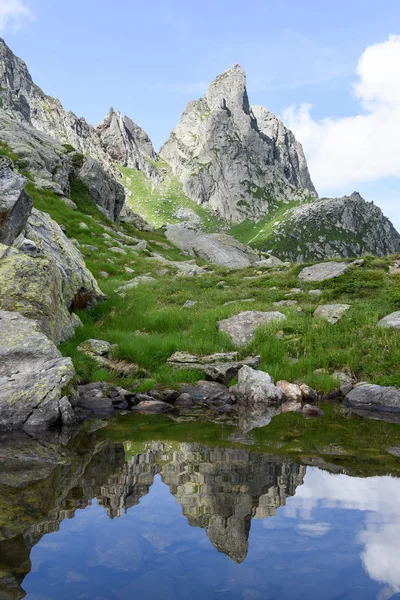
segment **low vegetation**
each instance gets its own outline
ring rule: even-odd
[[[308,294],[309,289],[317,286],[298,282],[299,265],[278,269],[245,269],[231,272],[217,267],[200,277],[186,278],[177,276],[175,266],[162,264],[150,257],[149,252],[156,252],[171,260],[186,260],[175,248],[166,249],[162,230],[151,233],[139,232],[127,225],[120,228],[110,223],[96,207],[82,187],[73,187],[72,197],[79,207],[79,211],[73,211],[51,192],[36,191],[30,182],[27,189],[34,198],[35,207],[50,213],[59,223],[65,226],[68,237],[77,239],[87,264],[108,296],[108,300],[78,313],[83,323],[72,340],[61,345],[62,352],[73,357],[79,382],[95,380],[118,380],[117,375],[97,366],[92,360],[76,349],[87,338],[103,339],[118,345],[118,358],[135,363],[141,368],[141,389],[149,389],[155,385],[171,387],[182,381],[194,382],[203,376],[198,371],[176,370],[165,363],[169,356],[177,350],[203,354],[234,349],[228,337],[216,328],[217,321],[245,310],[276,310],[274,302],[290,299],[298,301],[296,306],[278,308],[287,315],[287,320],[259,330],[251,343],[240,351],[242,355],[261,354],[261,368],[269,372],[275,379],[300,380],[327,394],[338,382],[330,375],[334,370],[347,369],[358,379],[385,385],[400,385],[400,345],[397,331],[376,327],[378,319],[400,308],[400,277],[387,274],[393,258],[366,257],[363,267],[353,268],[339,278],[318,284],[323,294],[317,298]],[[313,312],[320,303],[348,303],[352,307],[335,326],[313,317]],[[139,275],[154,276],[155,282],[142,283],[121,295],[115,293],[119,287]],[[147,241],[148,249],[138,252],[119,236],[119,231]],[[126,254],[116,254],[109,248],[121,246]],[[186,309],[182,308],[186,300],[196,301],[195,305]],[[100,272],[106,272],[110,277],[103,279]],[[250,304],[241,301],[250,298],[255,299]],[[79,226],[83,221],[90,229]],[[128,385],[134,381],[129,380],[121,383]]]
[[[151,163],[158,172],[162,180],[157,186],[152,185],[151,181],[143,172],[124,167],[120,168],[123,184],[128,191],[127,202],[129,207],[135,212],[141,215],[150,223],[156,227],[160,227],[168,223],[179,223],[188,219],[192,222],[200,224],[204,231],[214,232],[224,228],[224,223],[208,209],[202,207],[185,195],[182,189],[182,185],[177,178],[172,175],[171,168],[161,160],[156,163]]]

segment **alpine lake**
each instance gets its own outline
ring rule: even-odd
[[[176,422],[165,416],[124,415],[100,422],[86,422],[77,432],[48,433],[36,439],[20,433],[0,437],[0,596],[1,600],[145,599],[233,599],[254,600],[299,599],[383,600],[400,597],[400,426],[341,414],[336,406],[323,407],[332,425],[324,431],[324,419],[308,419],[292,414],[278,416],[269,426],[244,434],[234,426],[207,422]]]

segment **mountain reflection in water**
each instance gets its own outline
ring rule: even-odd
[[[394,596],[400,590],[400,481],[390,477],[352,478],[344,474],[335,475],[279,457],[236,448],[216,448],[196,443],[172,443],[154,442],[143,444],[134,454],[130,444],[99,441],[93,436],[83,437],[65,446],[40,443],[21,435],[0,440],[0,599],[18,599],[26,596],[33,600],[59,598],[207,598],[242,598],[246,600],[272,598],[344,598],[377,598],[383,600]],[[285,510],[276,512],[292,495]],[[249,553],[249,532],[253,518],[252,533]]]

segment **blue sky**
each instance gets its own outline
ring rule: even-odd
[[[157,148],[165,141],[188,101],[201,96],[214,77],[235,63],[241,64],[247,74],[250,103],[263,105],[280,116],[284,116],[302,142],[310,159],[311,174],[321,195],[351,193],[355,188],[370,200],[375,200],[400,228],[400,167],[381,165],[376,169],[371,154],[387,144],[375,130],[375,139],[369,139],[371,150],[362,142],[359,159],[365,169],[341,176],[340,148],[320,148],[326,132],[324,119],[342,120],[367,114],[366,94],[356,94],[354,86],[360,78],[357,66],[366,49],[387,42],[390,35],[400,34],[400,1],[345,0],[287,0],[283,3],[258,0],[246,4],[242,0],[189,2],[181,0],[170,1],[86,0],[0,0],[0,32],[16,54],[25,59],[35,81],[49,94],[58,97],[66,107],[95,125],[102,120],[111,105],[128,115],[147,131]],[[390,45],[388,62],[398,71],[397,52],[400,47],[400,43]],[[348,166],[359,150],[346,140],[342,147],[351,145],[353,154],[341,158]],[[301,105],[309,105],[307,119],[299,111]],[[336,141],[338,128],[331,135]],[[391,119],[399,113],[395,111],[389,115]],[[368,81],[369,65],[364,76]]]

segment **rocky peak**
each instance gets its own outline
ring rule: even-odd
[[[234,64],[231,68],[220,75],[211,83],[205,95],[206,102],[211,110],[215,110],[222,109],[240,114],[243,113],[249,115],[249,104],[246,86],[246,76],[244,71],[238,64]]]
[[[294,200],[301,201],[317,195],[311,180],[302,148],[293,135],[272,113],[258,107],[254,109],[249,105],[245,73],[239,65],[235,65],[212,82],[204,97],[197,101],[189,103],[181,119],[160,151],[161,157],[171,165],[174,173],[180,177],[186,194],[197,203],[209,205],[228,221],[238,222],[248,219],[258,220],[273,211],[279,203]]]
[[[154,171],[150,161],[157,161],[157,155],[150,139],[144,130],[132,121],[129,117],[121,115],[120,112],[111,108],[103,121],[97,126],[96,130],[100,138],[101,144],[107,155],[114,161],[124,166],[143,171],[148,175],[152,175]]]

